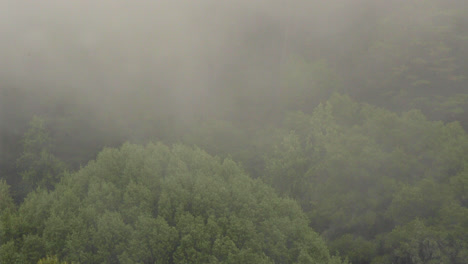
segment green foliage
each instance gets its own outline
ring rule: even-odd
[[[9,190],[10,186],[7,184],[5,180],[0,179],[0,217],[5,213],[15,210],[15,206],[16,207],[12,198]]]
[[[417,219],[405,225],[397,227],[385,237],[383,244],[383,249],[385,252],[389,252],[388,255],[384,255],[384,258],[389,261],[383,263],[407,263],[411,264],[422,263],[457,263],[451,261],[447,251],[449,248],[446,243],[447,243],[446,234],[426,226],[419,220]]]
[[[150,144],[145,147],[126,144],[120,149],[104,149],[95,160],[74,174],[67,174],[51,193],[40,189],[30,193],[19,209],[19,217],[23,221],[19,228],[26,230],[27,234],[18,239],[19,251],[15,251],[25,262],[34,263],[47,255],[54,255],[63,260],[84,263],[284,263],[336,263],[336,259],[330,257],[325,244],[315,232],[308,227],[308,220],[293,200],[279,198],[272,190],[260,181],[251,179],[230,159],[222,161],[207,154],[199,149],[192,149],[178,144],[170,149],[162,144]]]
[[[372,259],[377,256],[377,245],[371,241],[361,237],[355,237],[351,234],[346,234],[330,242],[329,247],[331,252],[340,252],[342,255],[347,256],[351,263],[363,263],[368,262],[369,259]]]
[[[63,163],[51,153],[52,147],[52,143],[45,126],[45,120],[35,116],[31,121],[29,125],[29,130],[24,135],[22,143],[23,143],[23,152],[17,161],[17,165],[20,170],[20,174],[25,182],[33,188],[39,187],[51,189],[55,183],[59,180],[61,174],[65,168]]]
[[[0,262],[3,263],[17,263],[17,262],[19,258],[19,254],[14,242],[15,241],[8,241],[10,242],[5,243],[0,246]]]
[[[464,170],[462,171],[458,174],[450,179],[450,182],[451,188],[455,196],[455,197],[463,206],[468,208],[468,163],[464,163]]]
[[[23,237],[22,246],[20,253],[20,263],[37,263],[41,258],[45,257],[46,248],[45,247],[45,243],[44,239],[37,235],[33,234],[28,234]]]
[[[459,48],[466,44],[466,32],[459,29],[465,26],[466,20],[462,18],[463,10],[439,0],[430,0],[428,1],[406,1],[387,12],[374,21],[374,34],[369,44],[368,52],[357,59],[361,64],[355,67],[361,71],[355,74],[365,73],[362,84],[365,96],[375,103],[398,109],[402,107],[406,109],[415,105],[423,108],[427,114],[437,118],[443,118],[448,114],[466,110],[466,101],[464,104],[462,98],[466,96],[464,89],[466,78],[463,61],[467,51]]]
[[[454,253],[466,251],[466,244],[453,244],[449,238],[455,236],[452,241],[458,241],[459,234],[466,234],[466,219],[458,215],[466,210],[465,188],[466,164],[468,153],[468,136],[457,123],[445,124],[428,120],[421,112],[413,110],[399,115],[367,105],[354,102],[345,96],[334,95],[329,101],[318,106],[310,116],[302,113],[291,114],[287,119],[282,138],[276,143],[266,159],[266,168],[263,179],[284,195],[297,199],[308,215],[312,226],[328,239],[332,252],[337,251],[346,256],[354,263],[368,263],[373,259],[378,260],[381,256],[376,235],[381,235],[384,244],[389,238],[384,235],[417,219],[431,230],[437,229],[440,248],[436,250],[441,257],[442,263],[450,258],[451,263],[463,263],[462,259],[453,257]],[[429,257],[425,256],[401,257],[399,264],[414,258],[415,263],[427,261]],[[385,249],[392,252],[393,244]],[[396,252],[384,255],[389,257]]]
[[[43,258],[38,261],[37,264],[66,264],[69,262],[63,262],[58,260],[57,256],[48,256],[45,258]]]
[[[130,227],[123,222],[122,218],[118,212],[106,212],[97,218],[96,224],[97,226],[93,239],[93,240],[97,249],[97,256],[96,256],[100,263],[118,263],[118,255],[123,251],[130,236]]]
[[[121,262],[130,263],[133,261],[136,263],[154,263],[158,261],[162,263],[169,263],[172,257],[171,253],[175,251],[175,243],[178,239],[178,233],[176,228],[169,226],[165,220],[161,217],[155,218],[148,216],[140,215],[135,224],[135,229],[131,236],[129,243],[128,260]]]
[[[4,180],[0,180],[0,246],[3,246],[0,249],[0,263],[11,263],[12,258],[14,258],[13,241],[11,241],[15,236],[15,220],[16,206],[13,201],[10,195],[9,191],[9,187]]]
[[[102,93],[87,91],[85,100],[68,90],[14,86],[0,88],[0,263],[57,263],[63,260],[90,263],[341,263],[340,257],[330,257],[321,239],[306,226],[311,226],[325,238],[332,253],[337,252],[356,264],[381,263],[468,263],[468,141],[466,131],[468,124],[467,62],[468,58],[468,5],[458,0],[433,0],[383,1],[363,0],[348,7],[343,1],[310,9],[314,23],[302,23],[301,12],[291,21],[274,21],[273,16],[256,17],[247,33],[239,43],[230,43],[235,59],[221,62],[222,67],[206,78],[192,78],[203,82],[190,83],[177,79],[174,87],[167,72],[132,83],[128,93],[114,94],[101,103]],[[85,167],[77,169],[93,158],[104,146],[115,146],[126,140],[141,143],[152,139],[198,146],[209,153],[179,145],[170,148],[161,144],[144,147],[126,144],[120,149],[106,148]],[[282,198],[261,182],[247,177],[243,169],[271,186]],[[322,11],[332,25],[323,30],[320,21]],[[73,173],[64,172],[65,167],[76,169]]]

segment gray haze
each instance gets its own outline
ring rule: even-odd
[[[327,54],[339,58],[361,49],[362,53],[354,57],[365,58],[368,48],[366,41],[371,34],[384,35],[390,32],[373,32],[372,25],[362,28],[355,38],[350,30],[355,23],[366,25],[362,20],[381,15],[400,7],[405,1],[338,0],[334,1],[278,0],[209,0],[197,1],[181,0],[135,1],[119,0],[46,0],[38,1],[0,0],[0,71],[1,89],[18,89],[29,98],[24,103],[33,108],[62,101],[81,109],[86,109],[87,113],[100,120],[100,125],[117,124],[136,115],[126,115],[137,105],[154,105],[154,109],[144,109],[149,113],[167,109],[174,115],[187,120],[197,113],[221,112],[229,107],[230,102],[218,102],[219,94],[236,100],[236,89],[249,90],[254,99],[266,104],[279,95],[280,74],[295,50],[314,50],[314,56],[320,58]],[[409,23],[428,23],[416,15],[403,18]],[[257,90],[270,91],[270,96],[255,97]],[[360,69],[350,62],[348,75]],[[4,103],[12,100],[1,93],[0,98]],[[36,96],[49,98],[39,102],[35,100]],[[14,119],[14,112],[7,115]]]
[[[250,45],[248,36],[267,34],[269,29],[263,26],[270,24],[274,30],[281,31],[284,39],[271,39],[270,46],[259,47],[247,56],[256,56],[240,67],[253,68],[248,83],[257,84],[268,81],[273,75],[269,68],[272,63],[283,63],[287,47],[294,44],[293,35],[313,29],[320,36],[339,34],[352,16],[351,6],[358,5],[356,1],[334,1],[326,6],[319,1],[277,1],[256,0],[252,1],[181,1],[144,1],[102,0],[61,1],[57,0],[27,1],[1,0],[0,5],[0,31],[2,38],[0,45],[0,75],[4,84],[49,94],[53,97],[67,96],[104,111],[114,112],[116,105],[105,105],[122,100],[139,88],[155,86],[164,87],[180,107],[182,113],[210,99],[210,92],[223,84],[226,69],[232,64],[240,64],[239,59],[246,55],[242,49]]]

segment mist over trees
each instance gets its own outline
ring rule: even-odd
[[[321,1],[280,0],[230,1],[137,1],[39,1],[28,3],[0,0],[0,160],[0,263],[230,263],[468,263],[468,16],[468,4],[462,0],[386,1],[357,0]]]

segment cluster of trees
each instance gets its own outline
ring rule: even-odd
[[[171,148],[159,143],[143,146],[126,144],[119,149],[105,149],[98,155],[97,159],[75,173],[66,173],[52,191],[40,187],[30,193],[17,209],[8,192],[8,187],[3,180],[0,184],[1,191],[0,262],[5,263],[35,263],[49,254],[67,261],[81,263],[335,263],[342,263],[339,258],[331,257],[324,241],[309,227],[307,218],[295,201],[279,197],[272,188],[258,180],[251,179],[232,160],[213,157],[199,149],[176,145]],[[48,182],[49,178],[41,179]]]
[[[352,263],[465,263],[468,259],[468,244],[465,238],[468,237],[468,205],[466,200],[468,192],[468,135],[458,123],[431,122],[419,111],[413,110],[400,115],[368,105],[354,102],[345,96],[334,95],[329,101],[318,106],[312,114],[293,113],[286,119],[284,128],[279,133],[281,138],[267,156],[263,179],[281,193],[297,200],[309,217],[312,227],[330,242],[330,250],[346,255]]]
[[[148,67],[133,88],[107,87],[103,91],[86,86],[86,93],[61,87],[22,87],[20,82],[3,78],[0,87],[0,263],[340,263],[371,264],[468,263],[468,95],[467,88],[468,34],[467,3],[457,0],[393,1],[381,2],[362,0],[352,2],[359,5],[359,14],[346,16],[346,23],[340,24],[331,7],[315,8],[308,17],[331,17],[329,32],[303,18],[278,21],[266,15],[252,21],[235,36],[242,40],[228,47],[236,56],[221,56],[223,66],[207,84],[200,102],[184,105],[172,89],[171,74]],[[193,94],[200,87],[187,87]],[[180,93],[186,90],[176,81]]]
[[[244,169],[231,159],[211,156],[200,149],[178,144],[169,147],[161,143],[150,143],[146,147],[126,143],[120,149],[108,148],[102,150],[94,161],[74,172],[67,172],[62,162],[51,153],[51,141],[42,118],[33,118],[23,140],[23,152],[17,160],[23,187],[29,190],[21,203],[15,203],[4,179],[0,184],[0,261],[7,263],[32,263],[57,259],[80,263],[341,263],[340,257],[330,257],[330,253],[346,257],[351,263],[446,263],[462,264],[468,261],[468,151],[468,135],[458,122],[446,123],[428,120],[419,110],[413,110],[399,114],[369,105],[356,102],[347,96],[334,94],[311,113],[289,112],[280,127],[267,131],[271,135],[260,146],[261,162],[243,165]],[[201,135],[223,135],[223,127],[232,128],[220,122],[217,129],[198,130],[190,140],[194,140]],[[215,137],[203,142],[207,148],[224,156]],[[236,153],[242,161],[243,151]],[[253,177],[243,171],[250,169]]]

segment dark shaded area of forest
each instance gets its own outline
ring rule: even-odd
[[[0,3],[1,17],[0,70],[0,263],[339,263],[371,264],[468,263],[468,5],[462,0],[386,1],[357,0],[324,1],[154,1],[84,1],[75,3],[48,0],[27,5]]]

